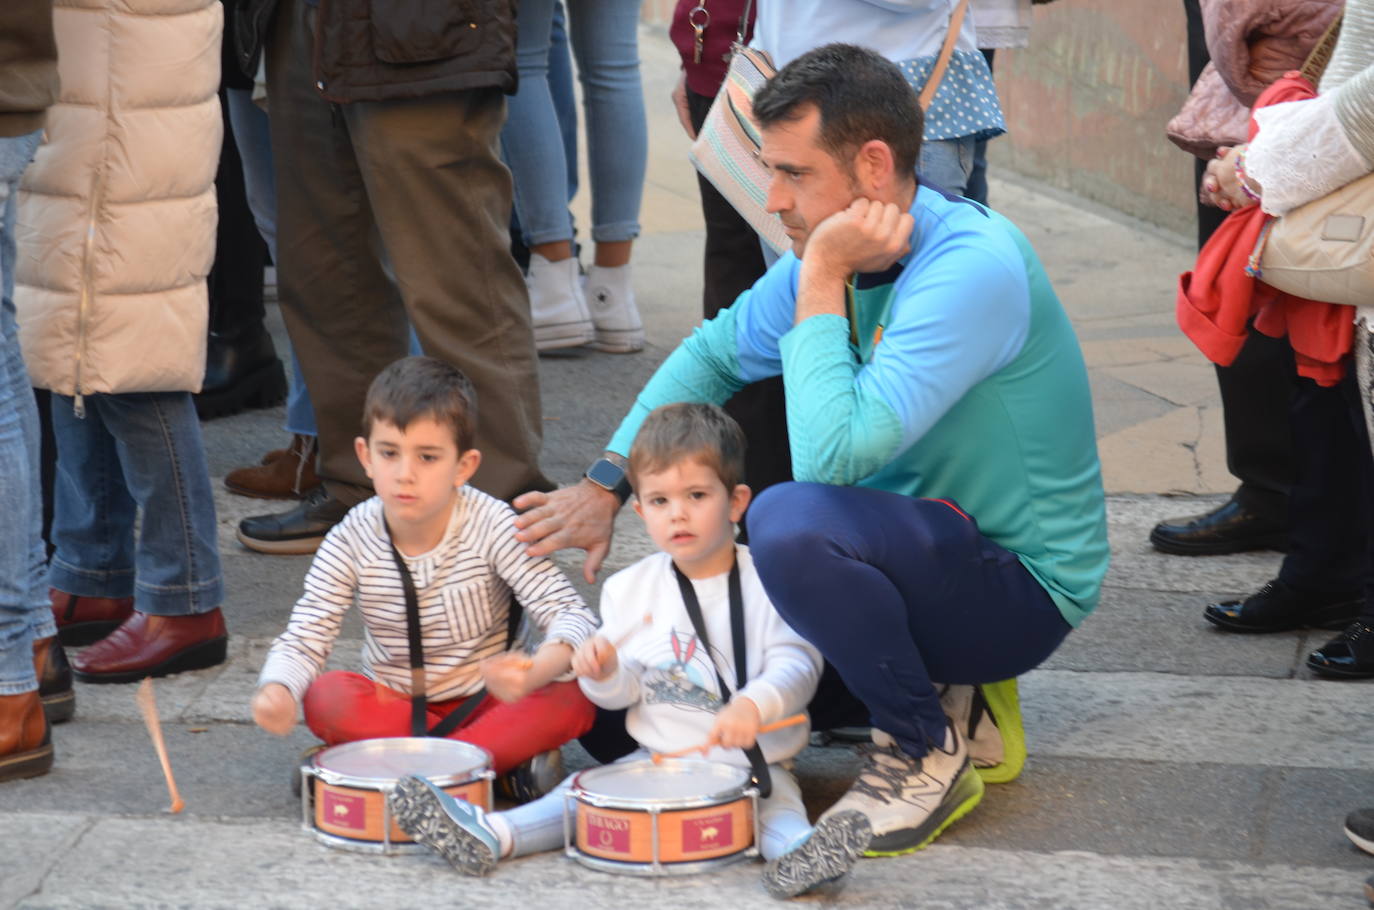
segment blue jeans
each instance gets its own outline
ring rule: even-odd
[[[196,412],[189,391],[86,395],[84,417],[75,417],[72,397],[53,394],[51,411],[58,456],[52,535],[55,550],[50,565],[49,584],[64,592],[87,597],[134,597],[137,611],[155,615],[179,616],[208,612],[221,604],[224,596],[213,495]],[[135,516],[141,510],[141,530],[135,540]]]
[[[921,178],[955,195],[964,196],[968,194],[969,182],[973,171],[976,141],[972,135],[952,139],[930,140],[922,142],[918,171]]]
[[[276,187],[268,113],[251,100],[252,90],[228,88],[226,92],[229,116],[241,160],[248,204],[256,226],[268,249],[273,262],[277,264]],[[318,434],[315,415],[298,359],[293,349],[290,355],[291,368],[290,387],[286,405],[285,429],[288,433],[313,436]],[[422,353],[412,329],[410,354]]]
[[[976,522],[948,501],[915,498],[876,489],[786,482],[764,490],[751,506],[747,521],[750,547],[764,587],[780,615],[833,665],[851,693],[868,708],[874,726],[892,735],[905,752],[918,758],[944,739],[946,720],[934,682],[960,684],[996,682],[1021,675],[1047,659],[1071,629],[1045,589],[1011,552],[980,534]]]
[[[567,0],[570,36],[583,90],[592,198],[592,239],[597,242],[630,241],[640,234],[639,213],[647,161],[647,126],[640,80],[637,35],[640,0]],[[508,118],[502,133],[502,153],[513,174],[515,206],[529,246],[572,239],[573,231],[568,209],[568,167],[550,79],[551,30],[555,0],[522,0],[518,13],[517,62],[521,87],[510,100]]]
[[[0,513],[5,517],[0,523],[0,695],[14,695],[37,689],[31,642],[57,633],[45,589],[45,553],[41,534],[42,518],[39,455],[39,425],[35,401],[19,345],[13,295],[16,254],[15,235],[16,190],[23,171],[41,142],[40,131],[24,136],[0,139]]]

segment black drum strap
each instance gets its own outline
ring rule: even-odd
[[[411,673],[411,731],[413,736],[445,737],[456,729],[476,708],[487,694],[485,688],[467,697],[461,705],[442,719],[433,727],[427,729],[427,709],[425,669],[418,601],[413,579],[404,559],[391,540],[390,528],[384,521],[393,558],[402,582],[406,609],[409,661]]]
[[[747,684],[746,648],[741,583],[737,556],[729,572],[728,585],[731,634],[736,674],[736,692]],[[707,659],[715,670],[723,702],[728,702],[732,692],[715,662],[698,597],[690,581],[674,563],[673,567],[686,609]],[[760,746],[756,743],[744,751],[750,763],[754,786],[758,789],[760,799],[771,795],[771,776]]]

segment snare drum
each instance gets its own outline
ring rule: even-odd
[[[722,763],[696,760],[667,760],[659,764],[644,760],[607,765],[577,773],[564,799],[565,853],[584,865],[605,871],[641,875],[688,874],[758,855],[758,791],[750,785],[749,770]]]
[[[423,851],[392,819],[386,798],[399,779],[410,774],[425,777],[450,794],[490,810],[492,805],[491,756],[479,746],[448,739],[413,737],[366,739],[318,751],[302,769],[302,826],[325,845],[359,852],[390,853]]]

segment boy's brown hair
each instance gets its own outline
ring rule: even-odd
[[[370,439],[374,422],[379,420],[391,423],[403,432],[411,422],[428,417],[452,429],[459,454],[473,447],[477,414],[475,392],[471,383],[463,373],[449,363],[431,357],[413,356],[393,362],[372,381],[366,396],[362,424],[364,436]]]
[[[659,407],[651,412],[641,426],[633,442],[628,460],[628,475],[632,485],[637,487],[640,473],[656,473],[686,459],[698,459],[716,472],[728,492],[743,481],[745,441],[744,433],[734,419],[716,405],[700,403],[677,403]]]

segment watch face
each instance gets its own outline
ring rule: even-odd
[[[608,460],[599,458],[586,472],[586,476],[594,482],[610,490],[614,491],[625,482],[625,474],[623,470]]]

